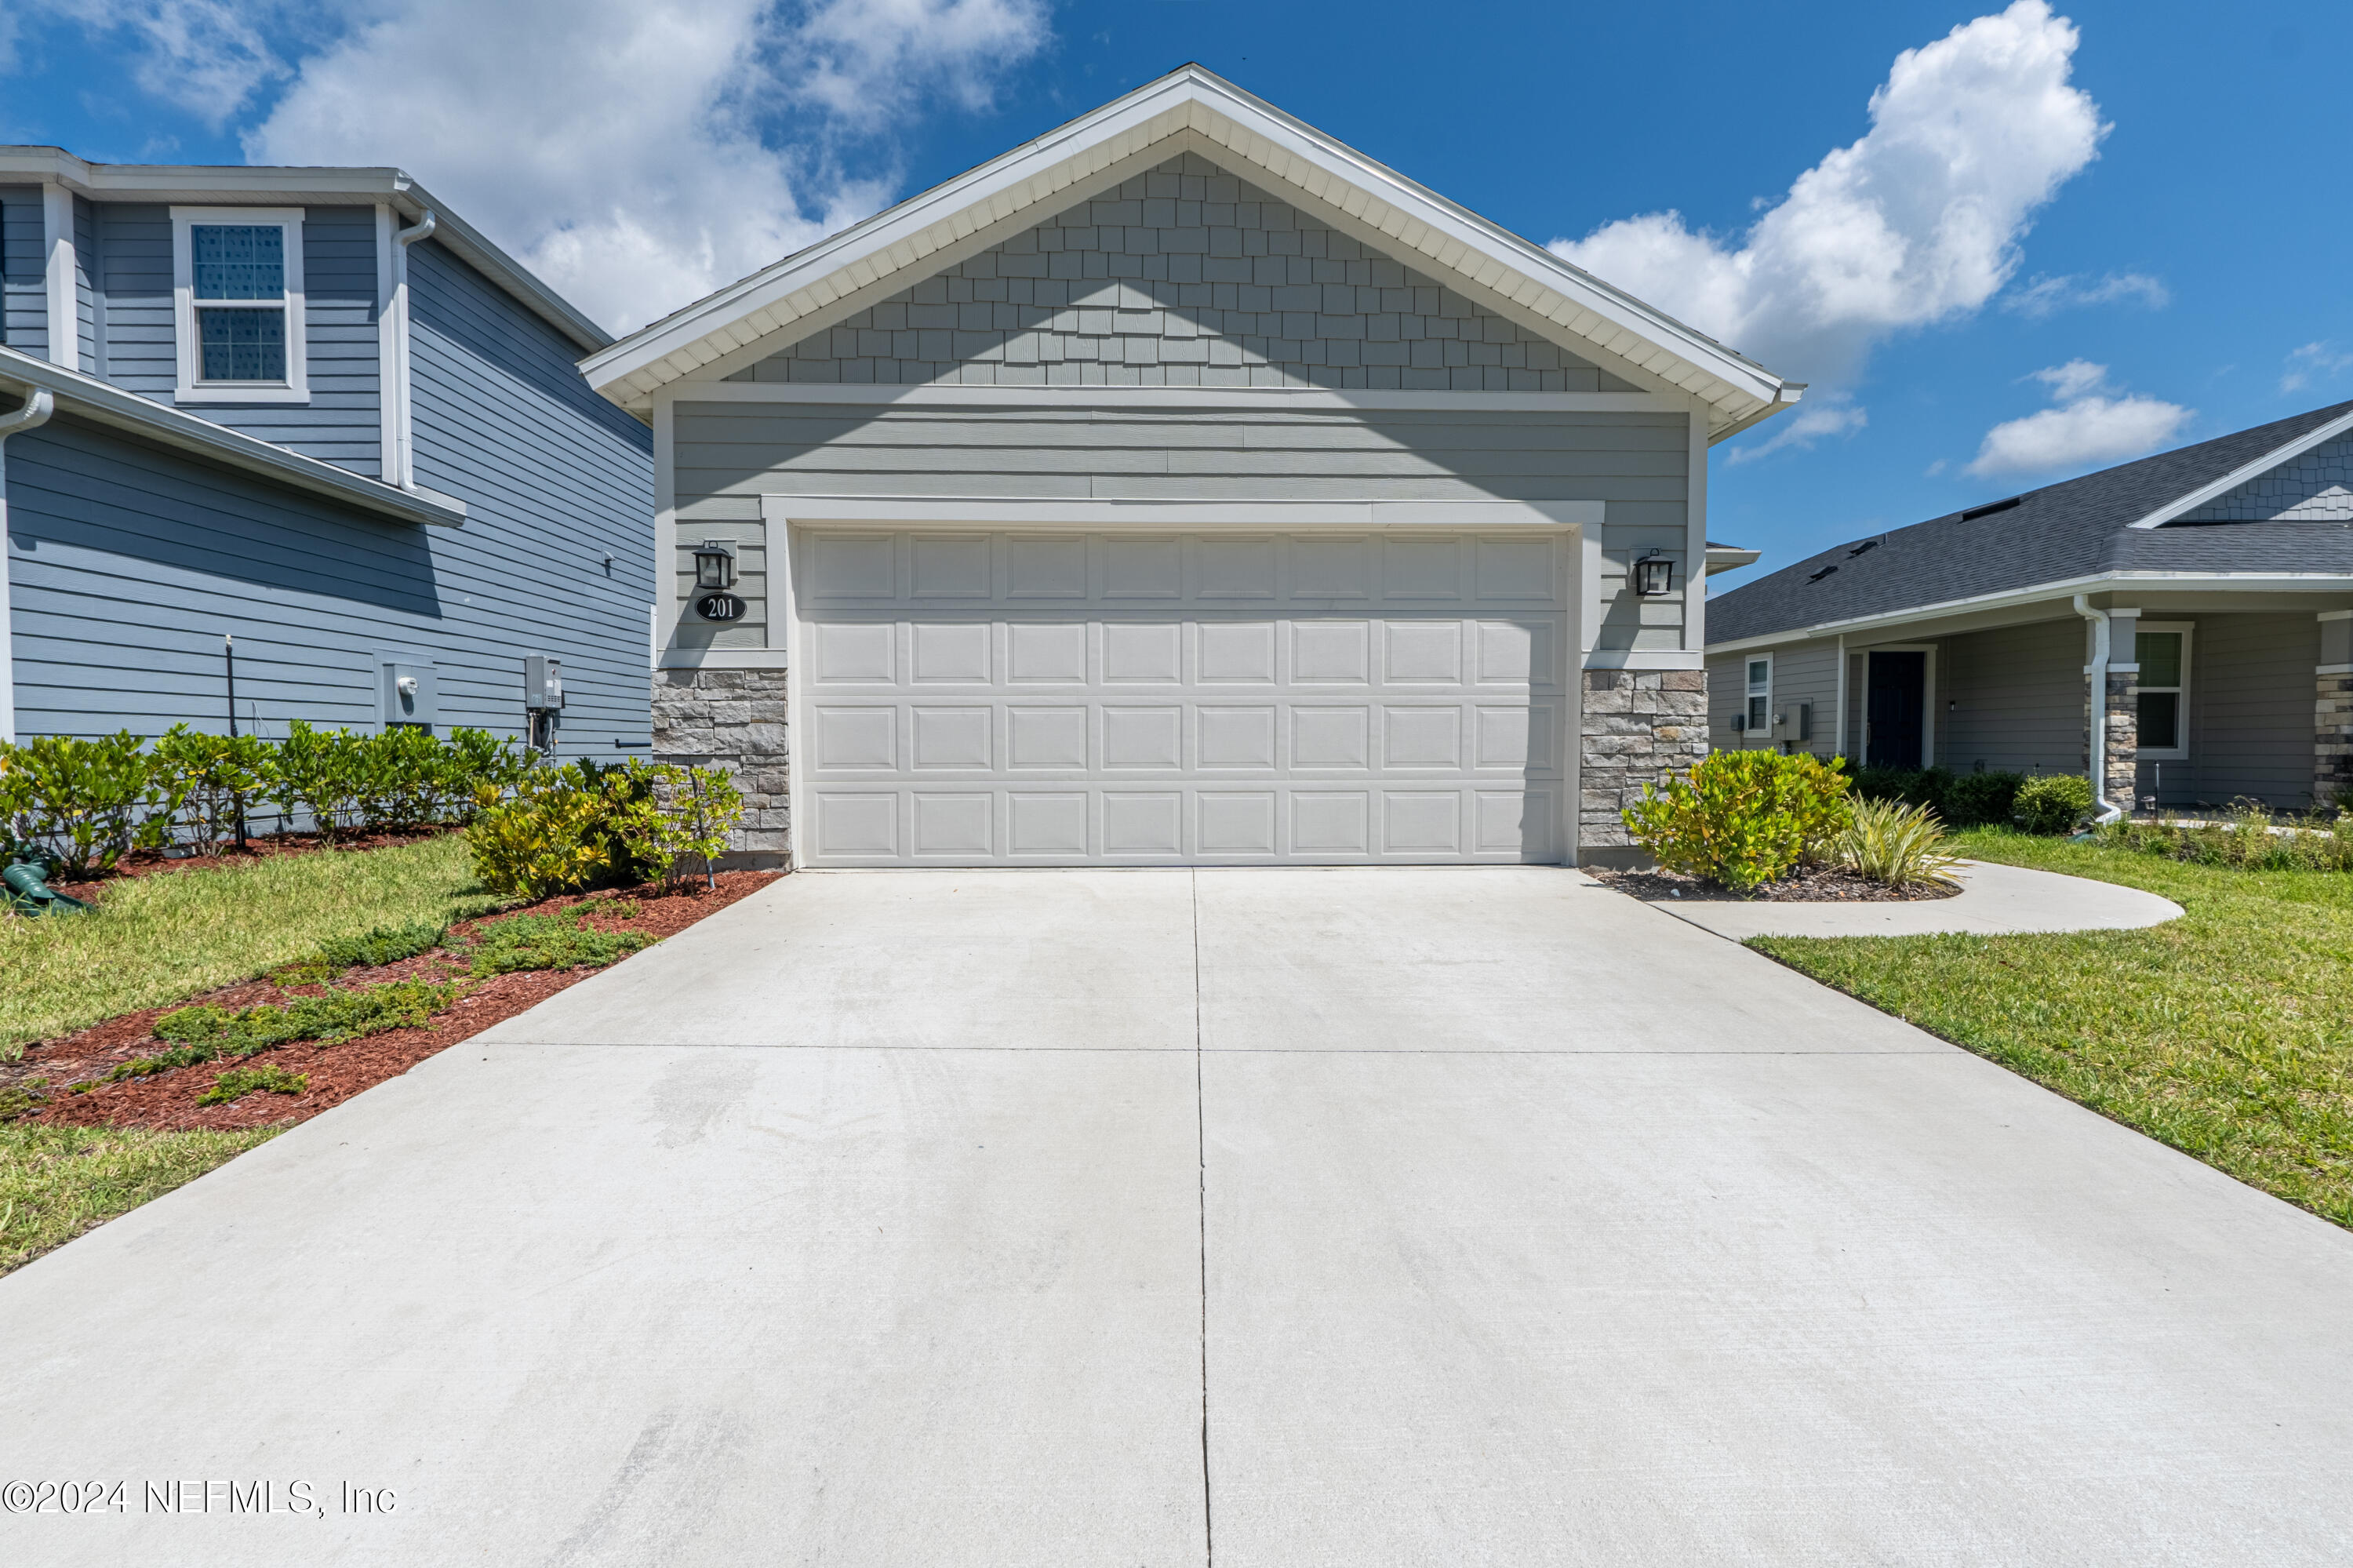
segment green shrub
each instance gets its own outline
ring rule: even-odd
[[[1811,756],[1744,750],[1715,752],[1683,775],[1671,777],[1661,789],[1646,786],[1643,799],[1622,810],[1623,819],[1635,841],[1668,869],[1704,877],[1744,895],[1823,851],[1850,818],[1849,781],[1836,762],[1826,765]]]
[[[307,1088],[308,1074],[296,1075],[275,1064],[258,1067],[231,1069],[216,1076],[212,1086],[198,1097],[197,1105],[207,1106],[231,1103],[257,1091],[290,1096],[301,1095]]]
[[[190,1060],[247,1055],[290,1042],[313,1040],[326,1045],[397,1028],[426,1026],[431,1013],[448,1008],[459,995],[459,985],[409,980],[237,1010],[206,1004],[180,1009],[162,1016],[153,1027],[156,1037],[200,1054]],[[134,1061],[116,1069],[112,1076],[137,1076],[142,1063]]]
[[[622,821],[621,834],[638,863],[666,880],[674,880],[689,858],[701,860],[707,875],[712,861],[727,851],[729,835],[742,818],[746,804],[732,776],[723,770],[662,764],[649,766],[632,759],[631,772],[641,772],[649,786],[645,799]]]
[[[1956,862],[1943,824],[1929,808],[1889,800],[1862,800],[1855,804],[1851,821],[1832,842],[1836,861],[1864,877],[1897,887],[1927,884],[1952,885],[1957,882],[1950,869]]]
[[[2010,822],[2017,791],[2026,779],[2024,774],[1999,771],[1954,775],[1933,807],[1949,826],[1963,828]]]
[[[40,849],[57,875],[83,878],[111,870],[122,854],[134,848],[160,846],[185,791],[176,779],[159,769],[138,738],[126,730],[99,740],[43,736],[16,746],[0,742],[0,756],[10,781],[5,795],[16,820],[8,825],[8,837]]]
[[[2021,829],[2030,833],[2054,834],[2071,832],[2093,812],[2095,797],[2088,779],[2072,775],[2043,775],[2026,779],[2015,793],[2010,819]]]
[[[155,767],[174,779],[186,807],[180,821],[189,842],[203,854],[216,854],[235,840],[237,821],[250,800],[263,789],[274,761],[272,747],[259,738],[249,735],[234,737],[193,731],[185,724],[176,724],[156,739],[152,754]]]
[[[471,973],[478,979],[503,973],[604,966],[654,944],[659,938],[641,931],[608,932],[591,929],[584,924],[584,912],[575,910],[510,916],[480,928],[470,956]]]
[[[1853,773],[1853,791],[1860,799],[1891,800],[1921,806],[1943,814],[1946,796],[1957,776],[1942,766],[1925,768],[1903,768],[1884,767],[1866,767]]]
[[[501,802],[487,784],[477,789],[480,809],[467,834],[476,870],[484,885],[505,897],[534,899],[629,878],[635,857],[615,839],[616,818],[631,803],[591,786],[576,765],[533,770],[521,780],[512,797]]]

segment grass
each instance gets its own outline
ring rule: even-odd
[[[409,845],[366,852],[335,852],[265,859],[249,866],[155,875],[110,885],[98,908],[86,916],[0,919],[0,1061],[17,1059],[27,1043],[77,1030],[125,1012],[169,1003],[316,956],[322,945],[421,923],[436,926],[491,912],[500,903],[474,877],[463,836],[452,834]]]
[[[1966,856],[2145,888],[2182,905],[2184,918],[2147,930],[2023,936],[1754,939],[1749,945],[2283,1199],[2353,1228],[2353,874],[2317,871],[2252,871],[2176,862],[2128,850],[2030,837],[1994,828],[1958,835]]]
[[[0,1273],[6,1273],[55,1247],[193,1179],[275,1135],[277,1128],[237,1131],[155,1131],[136,1129],[0,1124]]]

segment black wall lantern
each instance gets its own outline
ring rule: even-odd
[[[1641,597],[1654,597],[1671,592],[1672,563],[1668,556],[1653,552],[1632,563],[1631,573],[1635,593]]]
[[[733,587],[734,579],[734,550],[733,546],[723,541],[706,539],[695,548],[696,588],[700,591],[723,590]]]

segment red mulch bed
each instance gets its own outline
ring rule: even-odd
[[[597,971],[581,969],[503,974],[478,982],[429,1027],[396,1029],[332,1045],[297,1042],[236,1061],[214,1061],[71,1095],[70,1085],[100,1077],[122,1062],[164,1049],[152,1032],[158,1017],[181,1007],[206,1003],[237,1009],[325,991],[318,984],[281,987],[266,979],[245,982],[173,1004],[121,1015],[68,1036],[31,1045],[19,1062],[0,1067],[0,1089],[21,1087],[32,1079],[47,1078],[48,1105],[28,1120],[58,1125],[102,1125],[167,1129],[249,1128],[304,1120],[453,1046]],[[639,907],[635,916],[589,916],[594,927],[669,937],[776,881],[782,873],[737,871],[719,874],[714,890],[698,881],[666,895],[649,886],[610,893],[564,895],[453,927],[453,938],[514,914],[549,912],[628,899]],[[198,1106],[197,1099],[224,1070],[272,1065],[309,1077],[301,1096],[256,1092],[226,1105]],[[347,971],[337,983],[350,987],[406,979],[457,980],[465,970],[439,949],[393,964]]]
[[[1955,896],[1962,890],[1957,885],[1923,882],[1896,886],[1867,878],[1841,867],[1821,867],[1799,871],[1761,885],[1746,897],[1711,880],[1660,870],[1594,871],[1588,873],[1620,891],[1646,901],[1673,898],[1699,901],[1824,902],[1878,902],[1934,900]]]
[[[165,874],[249,865],[269,858],[319,853],[329,849],[354,852],[407,845],[462,831],[452,826],[425,829],[411,832],[346,835],[330,845],[314,834],[293,834],[249,837],[247,851],[241,853],[233,845],[218,856],[188,855],[168,856],[157,851],[136,850],[121,856],[111,870],[99,877],[79,881],[61,875],[50,883],[58,891],[89,903],[101,898],[107,882]]]

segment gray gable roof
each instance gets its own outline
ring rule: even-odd
[[[2132,523],[2352,411],[2348,401],[2025,493],[2000,510],[1968,518],[1976,507],[1838,546],[1709,600],[1708,640],[1722,643],[2115,571],[2353,571],[2353,522],[2301,518],[2226,522],[2179,521],[2154,529],[2134,529]]]

